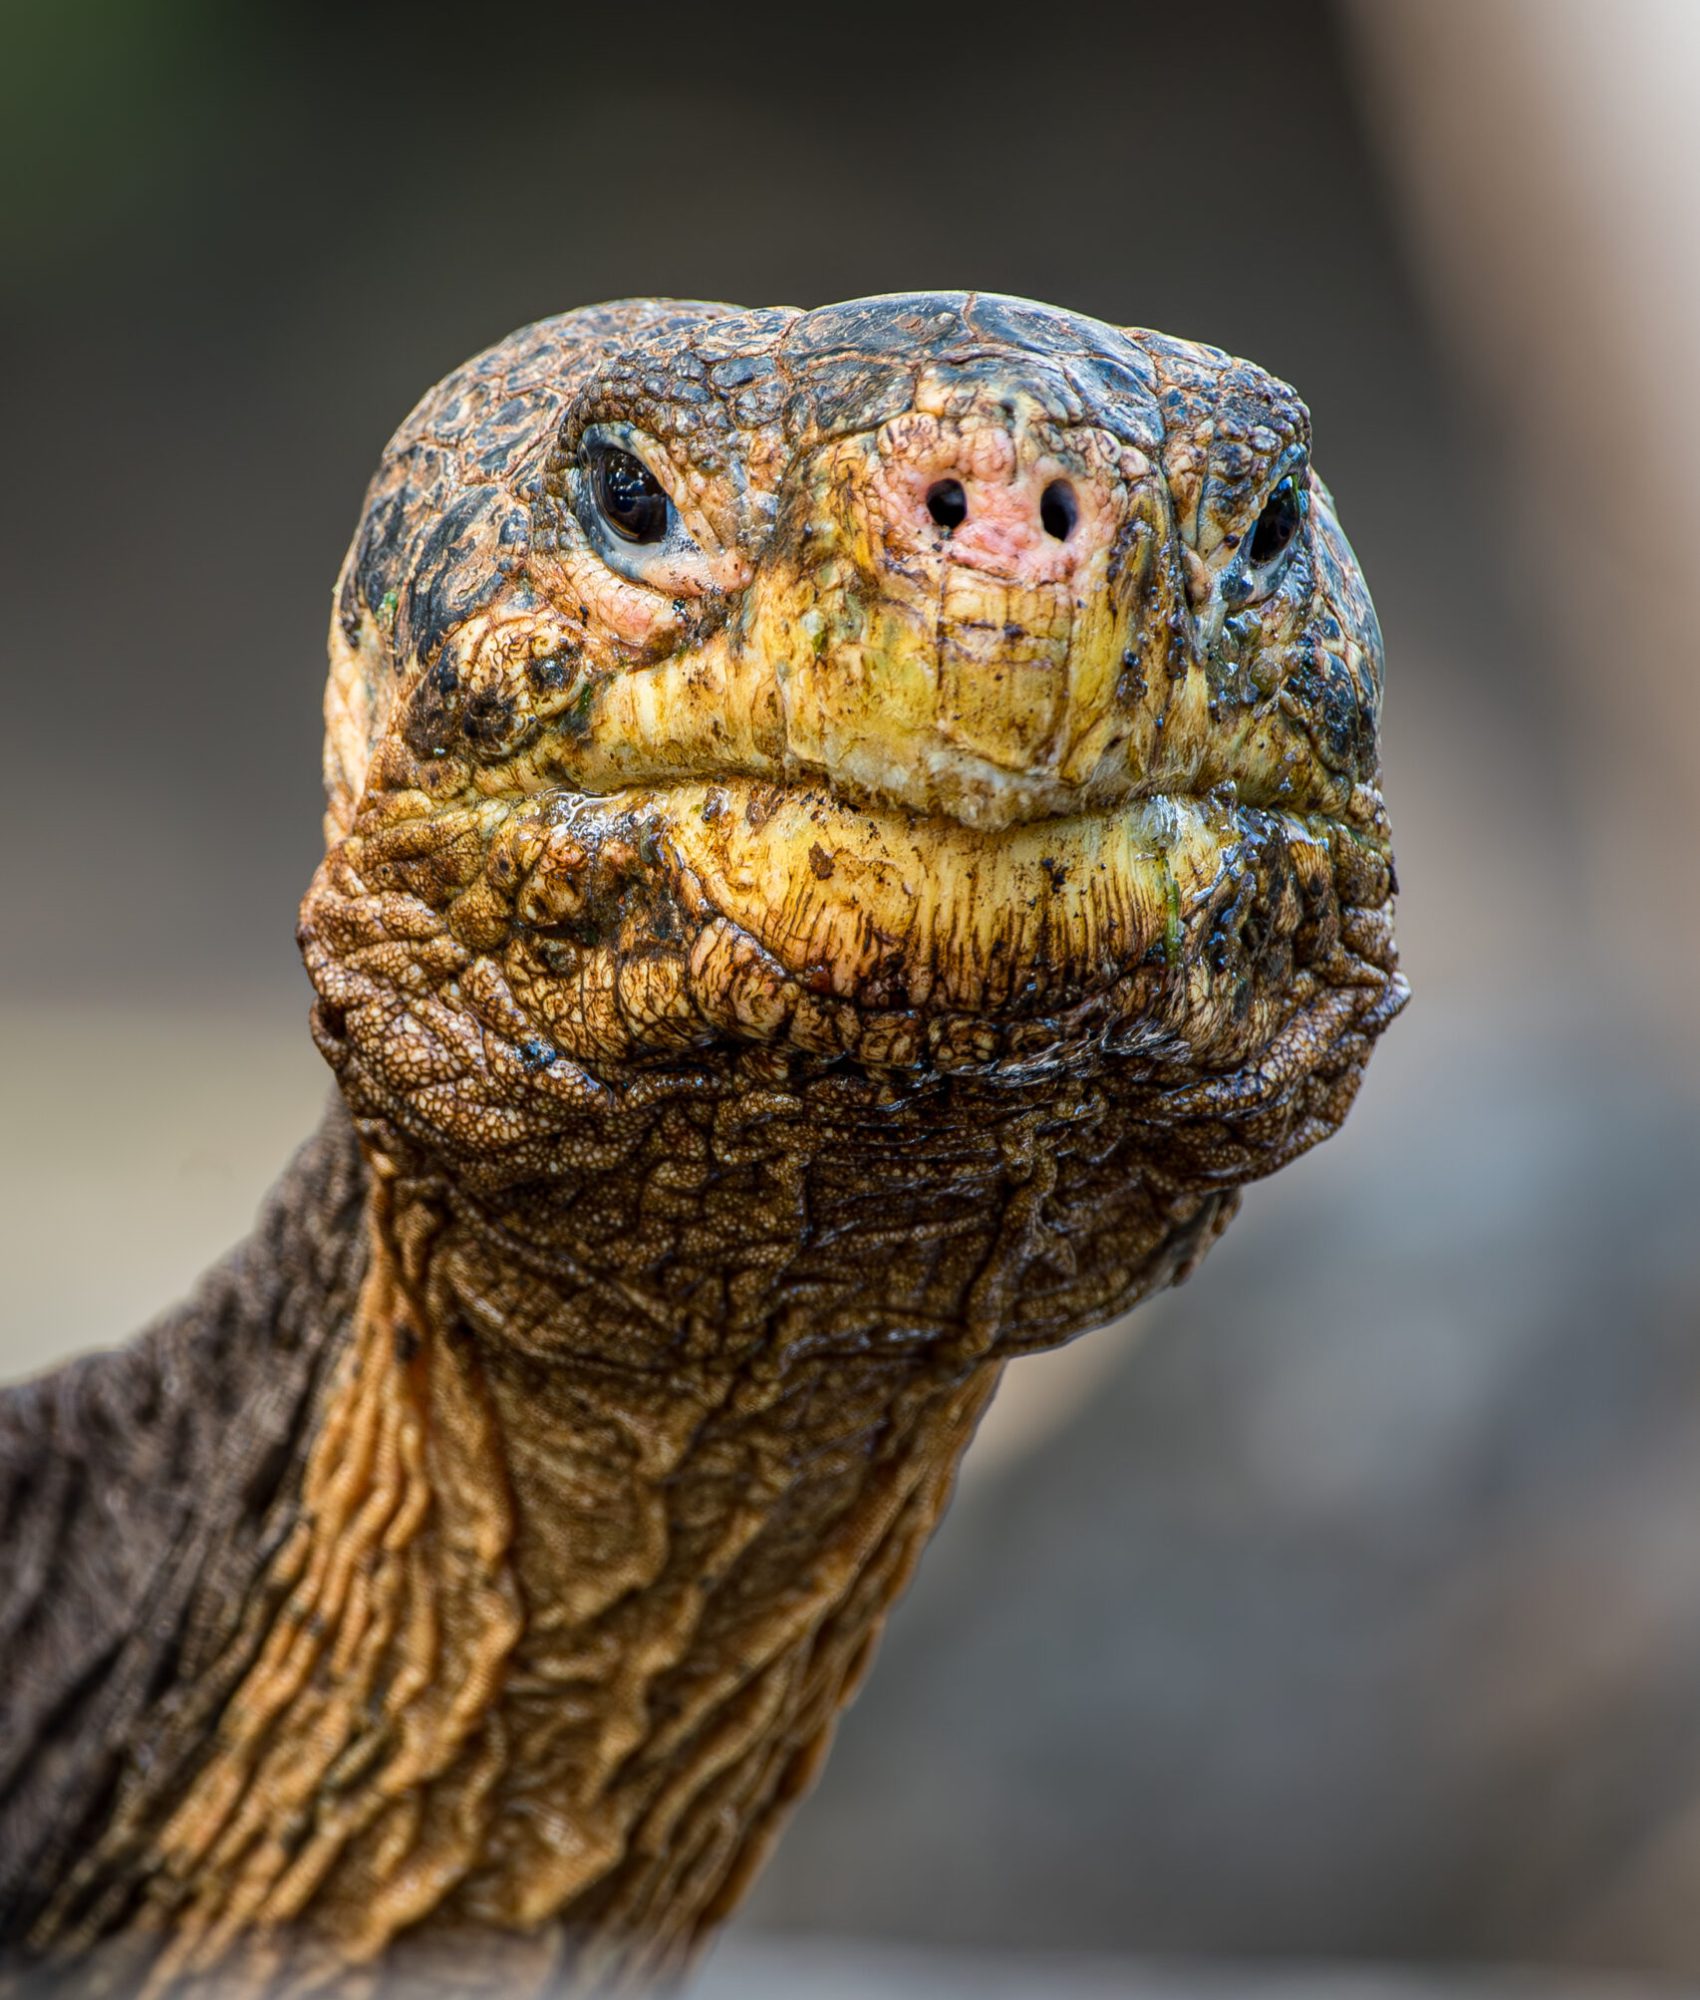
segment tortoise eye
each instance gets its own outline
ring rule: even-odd
[[[1279,482],[1265,503],[1251,534],[1248,553],[1250,562],[1259,567],[1269,564],[1286,550],[1296,535],[1303,518],[1303,505],[1293,477],[1289,475]]]
[[[623,539],[638,544],[653,544],[666,537],[672,508],[665,492],[648,468],[634,455],[613,445],[601,445],[592,453],[591,484],[597,508],[610,527]]]

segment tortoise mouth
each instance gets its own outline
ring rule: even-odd
[[[732,930],[751,945],[775,975],[817,999],[854,1008],[1026,1019],[1085,1001],[1141,970],[1160,980],[1180,972],[1197,945],[1199,915],[1226,893],[1241,913],[1292,878],[1327,878],[1331,827],[1325,818],[1244,806],[1228,785],[1208,795],[1150,794],[1098,810],[987,829],[957,819],[850,800],[828,784],[723,776],[599,795],[563,792],[534,802],[560,848],[573,854],[635,853],[638,872],[678,915],[685,934]],[[663,910],[654,923],[663,932],[674,920]]]
[[[996,1012],[1077,997],[1106,985],[1139,961],[1178,949],[1184,878],[1215,872],[1226,827],[1210,827],[1197,802],[1163,801],[988,830],[951,818],[856,804],[824,785],[680,786],[667,799],[670,844],[716,910],[746,931],[789,972],[845,1001]]]

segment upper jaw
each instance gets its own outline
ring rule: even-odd
[[[492,798],[564,790],[593,796],[731,778],[828,788],[843,800],[990,832],[1098,812],[1152,797],[1199,797],[1231,781],[1248,800],[1300,810],[1342,811],[1352,786],[1320,767],[1300,736],[1269,715],[1217,706],[1201,666],[1137,677],[1099,647],[1073,647],[1059,663],[992,652],[973,669],[988,684],[1015,682],[1033,710],[1031,725],[974,712],[971,675],[956,673],[925,649],[860,641],[814,650],[811,626],[768,618],[752,631],[716,633],[692,652],[569,685],[539,731],[515,754],[472,769],[473,788]]]
[[[1249,715],[1239,731],[1212,723],[1202,681],[1176,687],[1151,763],[1138,767],[1120,727],[1085,734],[1039,768],[1012,768],[937,731],[905,728],[857,729],[810,717],[802,725],[774,697],[775,677],[766,672],[746,683],[698,660],[617,677],[603,684],[589,705],[588,723],[549,732],[514,758],[471,772],[472,789],[487,798],[518,803],[552,794],[597,799],[726,785],[789,789],[843,807],[992,836],[1117,813],[1158,801],[1202,801],[1225,793],[1248,805],[1341,819],[1356,816],[1358,785],[1320,767],[1301,740],[1275,739]]]

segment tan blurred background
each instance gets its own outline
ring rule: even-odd
[[[744,11],[216,7],[210,0],[12,0],[0,22],[0,371],[6,420],[0,558],[7,784],[0,793],[0,1372],[122,1338],[232,1240],[322,1100],[291,916],[317,851],[317,696],[330,585],[382,438],[431,379],[509,326],[575,302],[641,291],[804,303],[909,286],[983,285],[1219,342],[1287,374],[1313,405],[1318,456],[1377,593],[1391,656],[1386,752],[1414,1006],[1391,1035],[1346,1132],[1263,1190],[1198,1279],[1121,1329],[1017,1369],[836,1756],[710,1976],[716,1995],[1487,1991],[1520,1964],[1541,1993],[1682,1991],[1700,1975],[1700,1073],[1695,1026],[1699,638],[1689,605],[1700,459],[1700,6],[1692,0],[1123,1],[1110,16],[866,8],[760,19]]]

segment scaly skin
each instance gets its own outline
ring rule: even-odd
[[[381,1991],[422,1980],[633,1987],[676,1969],[736,1899],[819,1760],[1007,1359],[1097,1326],[1188,1271],[1230,1218],[1238,1192],[1338,1126],[1375,1037],[1403,1002],[1390,925],[1392,866],[1378,772],[1380,640],[1359,573],[1308,462],[1307,413],[1281,383],[1217,352],[1008,300],[955,295],[867,301],[805,314],[638,301],[546,320],[488,351],[427,396],[387,450],[338,590],[327,706],[328,851],[301,911],[318,1038],[345,1100],[248,1253],[245,1314],[216,1289],[128,1355],[21,1395],[0,1446],[25,1549],[99,1541],[64,1493],[158,1494],[161,1430],[221,1388],[234,1461],[133,1529],[124,1589],[46,1609],[42,1565],[19,1562],[11,1593],[20,1726],[0,1858],[14,1951],[82,1988]],[[608,442],[641,458],[672,499],[668,538],[636,547],[607,528],[587,467]],[[1289,475],[1304,515],[1285,554],[1255,527]],[[965,518],[941,528],[929,506],[954,479]],[[309,1283],[291,1229],[322,1246]]]

